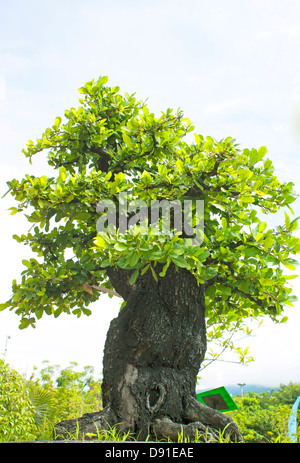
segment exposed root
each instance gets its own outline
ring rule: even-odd
[[[115,414],[112,410],[110,406],[108,406],[101,411],[92,413],[85,413],[82,417],[74,419],[66,420],[60,422],[55,425],[55,440],[74,439],[75,436],[78,439],[85,438],[89,437],[87,435],[97,436],[99,431],[104,430],[110,430],[112,426],[116,425],[117,419]]]
[[[197,422],[199,421],[205,425],[223,431],[225,437],[229,436],[231,441],[239,442],[243,441],[242,436],[237,426],[230,417],[201,403],[191,396],[188,396],[185,403],[185,414],[184,418],[186,422],[191,423]]]
[[[201,423],[200,422],[196,422],[188,424],[183,424],[175,423],[167,417],[163,417],[163,418],[155,420],[152,426],[152,431],[155,436],[157,440],[165,439],[169,439],[174,442],[178,442],[179,436],[190,441],[194,441],[195,440],[205,442],[216,442],[219,440],[218,437],[212,429],[208,428]]]
[[[230,417],[197,401],[193,396],[186,396],[184,403],[184,415],[181,422],[175,422],[167,416],[159,416],[157,404],[151,404],[151,398],[147,396],[146,407],[153,415],[149,422],[151,438],[159,440],[168,439],[174,442],[178,442],[179,437],[190,441],[207,442],[220,442],[219,431],[231,442],[241,442],[243,439],[237,426]],[[65,420],[57,424],[55,428],[56,440],[69,439],[78,439],[97,438],[99,432],[106,430],[110,430],[113,426],[117,425],[118,432],[124,433],[128,431],[135,432],[141,437],[146,431],[146,429],[136,427],[139,416],[131,413],[131,408],[125,407],[125,420],[120,420],[110,404],[100,412],[88,413],[77,419]],[[161,388],[158,399],[165,395],[165,390]]]

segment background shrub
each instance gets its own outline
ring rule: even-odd
[[[35,433],[36,429],[34,417],[35,413],[34,409],[30,400],[28,391],[22,378],[19,374],[1,359],[0,360],[0,441],[6,441],[35,440]]]

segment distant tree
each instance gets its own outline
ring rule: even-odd
[[[277,390],[275,390],[273,394],[274,400],[278,403],[283,403],[289,405],[293,405],[295,401],[300,395],[300,384],[296,384],[291,382],[290,383],[286,385],[282,384],[280,386]]]
[[[89,366],[84,367],[83,370],[79,370],[77,362],[71,362],[69,366],[65,368],[45,362],[44,366],[39,372],[36,368],[30,379],[26,382],[26,386],[29,392],[29,397],[35,411],[35,421],[38,428],[37,433],[38,438],[43,437],[53,430],[55,423],[61,420],[73,418],[83,414],[93,412],[97,410],[102,410],[101,391],[101,382],[94,377],[94,368]]]
[[[292,383],[286,385],[281,385],[279,389],[266,392],[255,393],[251,392],[243,397],[233,397],[238,406],[238,410],[228,414],[236,421],[243,435],[245,442],[253,443],[270,442],[282,443],[283,442],[290,442],[288,431],[288,424],[291,412],[292,405],[296,399],[300,394],[300,385]],[[298,415],[300,419],[300,413]]]
[[[112,321],[107,336],[104,353],[102,390],[104,411],[79,420],[80,430],[84,431],[116,424],[121,432],[130,430],[143,439],[149,428],[152,436],[170,436],[182,430],[189,437],[209,426],[212,434],[214,429],[224,429],[236,439],[242,438],[235,424],[226,416],[199,403],[195,394],[197,375],[207,348],[207,330],[211,338],[220,338],[224,332],[232,333],[244,327],[249,319],[266,316],[278,321],[285,321],[282,312],[285,305],[292,305],[293,298],[289,281],[294,276],[285,274],[284,267],[294,271],[294,255],[300,251],[299,239],[293,235],[298,223],[284,210],[284,222],[275,229],[268,228],[263,214],[275,213],[287,206],[289,210],[296,197],[292,183],[281,183],[276,177],[271,160],[265,158],[267,148],[240,149],[231,137],[218,141],[195,133],[195,142],[184,141],[194,128],[181,111],[175,113],[169,108],[157,118],[143,102],[138,102],[133,95],[120,95],[118,87],[106,87],[106,77],[85,84],[79,91],[82,95],[78,109],[72,108],[56,119],[36,142],[30,141],[23,153],[32,162],[33,157],[44,152],[53,171],[53,177],[28,175],[8,182],[9,192],[19,204],[12,209],[12,214],[23,212],[32,226],[28,233],[14,236],[17,241],[29,245],[38,259],[23,260],[25,268],[20,282],[13,280],[12,297],[0,308],[14,310],[21,316],[20,329],[32,326],[45,314],[57,317],[62,313],[90,315],[89,304],[97,301],[103,290],[119,295],[124,301],[119,316]],[[75,422],[63,422],[59,430],[75,430]]]

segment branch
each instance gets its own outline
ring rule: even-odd
[[[123,297],[116,292],[112,290],[108,289],[107,288],[102,286],[98,286],[92,285],[92,289],[93,288],[112,295],[121,298]]]
[[[126,301],[132,292],[136,287],[136,285],[131,285],[129,280],[134,270],[124,269],[115,266],[113,267],[107,267],[106,272],[113,287],[117,290],[117,294],[119,294]]]
[[[94,294],[93,293],[92,287],[93,288],[112,295],[115,296],[122,298],[123,297],[116,292],[103,286],[89,285],[88,281],[87,283],[86,281],[83,285],[84,290],[90,294]]]

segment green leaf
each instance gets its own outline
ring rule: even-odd
[[[184,171],[184,167],[183,162],[179,159],[175,161],[175,164],[180,174]]]
[[[141,274],[142,275],[144,275],[146,273],[150,266],[150,264],[148,264],[142,269]]]
[[[299,275],[284,275],[282,276],[288,280],[298,278]]]
[[[201,273],[201,279],[208,280],[215,277],[217,274],[218,273],[216,269],[211,267],[210,267],[203,269]]]
[[[82,94],[87,94],[88,93],[88,89],[87,91],[86,87],[82,87],[78,89],[78,92]]]
[[[246,248],[244,252],[246,258],[253,257],[257,256],[259,253],[259,249],[255,247],[248,247],[250,248]]]
[[[273,286],[275,284],[274,280],[266,278],[260,278],[259,281],[262,286]]]
[[[269,237],[268,235],[264,241],[264,247],[265,249],[269,249],[273,244],[274,242],[274,238],[273,240],[272,236],[269,235]]]
[[[154,278],[157,283],[158,281],[158,279],[155,271],[152,266],[150,266],[151,272],[153,276],[153,278]]]
[[[208,287],[206,291],[206,295],[211,298],[214,299],[216,294],[216,286],[214,285],[212,285]]]
[[[108,81],[108,76],[103,76],[99,78],[97,82],[98,85],[101,86],[105,85]]]
[[[115,174],[114,179],[116,184],[119,185],[121,183],[122,183],[125,178],[125,174],[122,172]]]
[[[264,163],[264,169],[266,170],[271,168],[272,166],[273,165],[271,160],[267,159]]]
[[[31,324],[30,319],[24,318],[22,318],[20,323],[19,325],[19,329],[21,330],[25,329]]]
[[[206,258],[210,256],[210,251],[206,250],[204,252],[203,250],[203,248],[200,248],[201,252],[202,250],[203,252],[202,252],[198,255],[197,254],[198,260],[202,262],[206,260]]]
[[[170,253],[170,257],[176,257],[181,255],[184,254],[184,249],[180,248],[173,248]],[[161,255],[161,253],[158,254]]]
[[[66,203],[67,203],[71,202],[74,198],[75,197],[74,194],[71,193],[71,195],[70,193],[66,199]]]
[[[222,217],[221,219],[222,225],[224,232],[226,231],[227,227],[227,221],[225,217]]]
[[[164,277],[168,268],[170,264],[170,260],[168,260],[168,261],[164,266],[162,270],[159,274],[159,276]]]
[[[128,262],[131,267],[135,267],[138,262],[139,258],[140,258],[140,254],[137,252],[133,252],[129,257]]]
[[[23,265],[24,265],[30,269],[32,266],[30,262],[28,260],[24,259],[22,261]]]
[[[249,159],[250,165],[254,165],[257,161],[258,157],[258,154],[256,150],[254,149],[252,149],[250,153]]]
[[[261,222],[258,228],[259,233],[260,232],[262,232],[266,229],[267,223],[265,222]]]
[[[63,312],[63,308],[61,307],[60,307],[54,311],[54,317],[56,318]]]
[[[131,276],[129,281],[132,286],[136,281],[139,275],[139,269],[136,269]]]
[[[264,146],[263,146],[259,148],[258,152],[257,161],[255,162],[258,162],[265,156],[267,152],[267,148]]]
[[[293,247],[293,252],[299,254],[300,252],[300,245],[297,245]]]
[[[249,286],[250,282],[247,278],[246,280],[241,281],[238,286],[238,289],[247,294],[248,292],[249,294]]]
[[[122,252],[127,250],[128,248],[126,244],[118,242],[118,244],[117,242],[114,246],[114,250],[115,249],[118,251]]]
[[[79,308],[72,311],[72,313],[77,316],[78,319],[80,317],[82,313],[80,309]]]
[[[295,270],[295,266],[292,264],[286,261],[282,261],[282,264],[286,267],[291,270]]]
[[[232,291],[230,287],[227,287],[223,285],[219,285],[218,288],[221,292],[222,295],[229,296],[231,295]]]
[[[60,117],[56,117],[55,119],[54,126],[55,130],[58,130],[60,125],[62,121],[62,118]]]
[[[9,307],[10,305],[10,303],[8,302],[6,303],[1,303],[0,306],[0,311],[2,311]]]
[[[196,143],[198,146],[201,146],[202,140],[201,136],[199,136],[199,135],[195,133],[194,135]]]
[[[66,171],[65,167],[61,166],[59,169],[59,180],[60,178],[63,182],[65,180],[67,175],[67,171]]]
[[[287,230],[289,229],[290,225],[290,219],[287,213],[285,211],[284,215],[285,213],[285,223]]]
[[[185,259],[179,256],[177,257],[171,257],[172,260],[178,267],[185,268],[189,269],[190,267],[190,266],[185,260]]]
[[[82,308],[82,311],[84,315],[89,316],[93,313],[92,312],[91,310],[86,308]]]
[[[107,243],[101,236],[97,236],[95,239],[96,246],[100,248],[105,248],[107,247]]]
[[[143,171],[141,175],[141,180],[142,178],[143,182],[147,183],[151,183],[152,179],[152,177],[150,173],[146,171]]]
[[[256,242],[259,242],[263,237],[263,233],[259,233],[257,234],[255,240],[256,238]]]
[[[253,203],[255,202],[255,198],[251,197],[252,196],[248,196],[244,195],[246,196],[242,196],[240,199],[241,202],[249,204],[247,203]]]
[[[294,231],[298,229],[298,222],[295,220],[294,220],[290,223],[289,232],[290,232]]]
[[[12,207],[7,210],[9,210],[13,211],[11,213],[11,215],[15,215],[18,211],[19,210],[15,207]]]
[[[131,138],[127,135],[128,134],[123,133],[122,136],[124,142],[130,149],[132,146]]]

